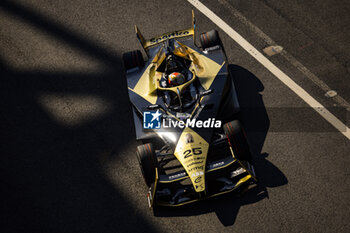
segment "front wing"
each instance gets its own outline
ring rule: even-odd
[[[242,192],[250,188],[256,184],[256,177],[254,168],[248,161],[240,161],[232,157],[227,157],[207,164],[205,177],[206,181],[206,188],[204,192],[195,192],[193,185],[191,182],[189,177],[185,171],[180,171],[167,175],[158,175],[158,169],[155,182],[150,188],[148,195],[149,206],[157,205],[164,206],[179,206],[216,196],[234,191],[238,193]]]

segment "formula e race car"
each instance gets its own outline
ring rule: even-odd
[[[240,109],[233,80],[228,72],[226,55],[217,31],[213,30],[200,35],[200,47],[195,45],[195,19],[192,11],[192,27],[188,29],[164,34],[146,41],[135,25],[136,34],[147,56],[147,61],[144,61],[142,53],[138,50],[123,54],[123,58],[127,81],[129,97],[131,101],[137,140],[141,140],[143,144],[137,147],[136,153],[143,176],[148,189],[147,197],[150,208],[155,205],[176,206],[182,205],[233,191],[242,192],[256,184],[256,177],[252,163],[252,157],[244,131],[236,115]]]

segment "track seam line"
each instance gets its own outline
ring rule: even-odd
[[[198,0],[186,0],[190,3],[211,20],[253,57],[273,74],[282,82],[292,90],[296,94],[301,98],[311,107],[340,132],[346,137],[350,140],[350,129],[327,109],[320,103],[309,94],[300,86],[294,82],[291,78],[282,71],[269,60],[260,52],[238,33],[213,12]]]
[[[285,50],[284,50],[279,54],[283,57],[288,61],[295,67],[300,71],[311,81],[326,93],[328,91],[333,90],[329,86],[313,73],[293,56]],[[224,6],[242,23],[248,27],[254,32],[269,45],[277,45],[277,43],[259,28],[251,22],[242,14],[238,10],[232,6],[225,0],[218,0],[218,2]],[[350,105],[345,99],[338,95],[331,98],[331,100],[335,102],[342,107],[344,107],[348,111],[350,111]]]

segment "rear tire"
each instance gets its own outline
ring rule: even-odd
[[[128,52],[123,54],[123,60],[125,69],[128,70],[137,67],[144,67],[144,62],[142,54],[139,50],[135,50],[135,51]]]
[[[207,48],[212,47],[217,45],[221,45],[221,41],[217,31],[215,30],[211,30],[211,31],[203,33],[200,36],[200,41],[202,49],[205,50]]]
[[[158,167],[158,163],[153,146],[151,143],[147,143],[149,144],[144,144],[137,147],[137,156],[141,171],[147,186],[150,187],[151,185],[155,180],[156,173],[155,169]]]
[[[243,128],[238,120],[234,120],[225,124],[223,127],[226,135],[229,141],[230,146],[231,146],[235,156],[238,160],[245,161],[251,161],[252,158],[249,146],[246,137],[245,133]]]

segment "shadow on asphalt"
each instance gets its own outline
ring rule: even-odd
[[[12,1],[0,1],[0,9],[62,42],[71,46],[98,60],[106,66],[105,70],[98,74],[61,72],[37,70],[13,70],[0,56],[0,95],[1,101],[0,124],[1,155],[0,159],[1,203],[0,211],[1,217],[0,232],[111,232],[158,232],[144,217],[134,211],[132,205],[124,198],[119,190],[108,181],[101,166],[100,159],[101,152],[114,150],[118,155],[118,149],[135,138],[131,121],[132,115],[126,88],[126,81],[122,76],[122,65],[118,54],[106,50],[95,41],[91,41],[61,24],[33,10],[24,7]],[[94,95],[112,102],[111,111],[79,126],[68,126],[55,122],[39,103],[38,98],[42,93],[51,93],[63,96],[71,94],[76,95]]]
[[[0,93],[1,103],[0,124],[1,156],[0,161],[1,201],[1,212],[2,220],[0,232],[156,232],[155,228],[142,216],[134,211],[132,206],[106,177],[100,162],[102,153],[113,150],[118,157],[118,150],[135,138],[131,121],[132,115],[128,100],[126,88],[119,88],[117,92],[117,87],[126,87],[126,82],[122,75],[122,65],[118,54],[108,51],[96,42],[90,40],[59,23],[39,13],[11,1],[0,1],[0,8],[11,15],[98,60],[105,65],[106,70],[98,74],[33,70],[12,70],[0,56]],[[267,197],[266,187],[274,187],[288,183],[286,177],[263,156],[256,156],[255,160],[261,183],[256,190],[251,190],[240,198],[233,198],[228,195],[189,206],[158,212],[162,216],[173,216],[194,215],[214,211],[224,226],[234,224],[239,208],[244,205],[256,202]],[[100,116],[89,122],[78,126],[65,126],[54,121],[38,102],[38,96],[43,93],[51,93],[64,95],[95,95],[112,102],[112,109],[108,114]],[[269,125],[266,111],[256,113],[253,119],[249,119],[250,113],[244,110],[245,106],[263,105],[257,78],[242,68],[231,65],[230,68],[235,76],[238,92],[242,107],[242,121],[248,132],[248,137],[255,153],[260,155]],[[259,130],[255,134],[256,126],[267,130]]]
[[[264,90],[264,86],[256,76],[242,67],[235,65],[229,65],[230,72],[235,82],[237,92],[241,108],[241,112],[239,117],[247,133],[248,140],[251,147],[257,175],[259,181],[258,186],[239,196],[231,194],[221,196],[203,201],[180,207],[173,208],[165,207],[158,207],[154,208],[154,215],[163,217],[188,216],[199,215],[211,212],[215,212],[221,223],[225,226],[230,226],[234,224],[238,213],[241,206],[255,203],[263,199],[268,197],[267,187],[271,188],[281,186],[288,183],[286,176],[275,166],[265,158],[269,155],[261,152],[268,131],[270,123],[264,104],[261,92]]]

